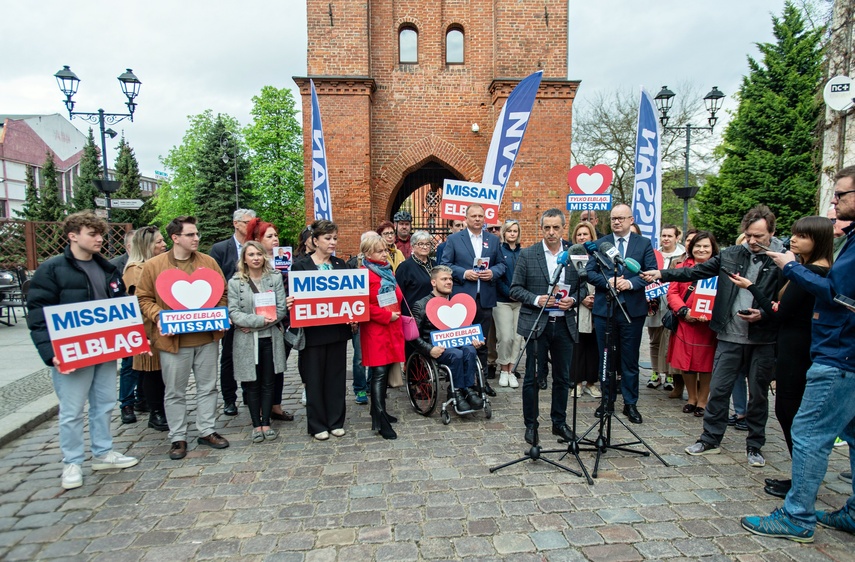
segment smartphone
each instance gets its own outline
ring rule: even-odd
[[[839,294],[834,297],[833,301],[849,309],[850,311],[855,312],[855,299]]]
[[[731,277],[735,277],[736,276],[734,272],[733,272],[724,266],[720,266],[720,270],[727,274],[727,275]]]
[[[765,251],[771,251],[771,249],[770,247],[759,243],[760,242],[755,242],[755,244]]]
[[[742,309],[744,310],[739,310],[738,309],[737,314],[742,315],[751,315],[751,311],[747,309]]]

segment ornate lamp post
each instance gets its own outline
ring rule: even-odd
[[[75,102],[71,99],[76,93],[81,80],[71,71],[69,66],[65,66],[54,75],[61,92],[67,97],[64,101],[69,113],[70,120],[77,116],[82,118],[87,122],[99,124],[102,149],[103,179],[98,183],[99,190],[105,193],[107,214],[107,221],[111,219],[111,194],[118,190],[120,182],[108,180],[108,168],[106,152],[106,136],[115,137],[117,133],[111,129],[105,129],[105,124],[112,125],[128,118],[133,122],[133,115],[137,105],[134,101],[139,93],[141,83],[130,68],[118,77],[123,92],[127,98],[128,113],[106,113],[102,108],[95,112],[74,112]]]
[[[666,85],[661,90],[654,99],[660,114],[660,122],[664,130],[673,132],[677,135],[684,131],[686,140],[685,155],[685,187],[672,189],[676,196],[683,200],[683,234],[682,241],[685,242],[688,225],[688,203],[698,192],[700,186],[689,186],[689,180],[691,135],[693,131],[707,131],[712,132],[717,120],[716,114],[720,107],[725,95],[715,87],[704,97],[705,106],[710,115],[708,119],[708,126],[697,126],[687,123],[683,126],[675,127],[668,127],[667,123],[669,119],[668,113],[672,107],[674,98],[676,94],[668,89]]]
[[[220,140],[220,144],[223,149],[222,160],[226,165],[231,160],[228,154],[229,140],[226,136],[232,136],[232,142],[234,146],[233,154],[235,162],[234,169],[235,197],[236,210],[239,209],[239,195],[238,172],[238,161],[239,159],[238,144],[235,140],[232,132],[225,130],[221,135]]]

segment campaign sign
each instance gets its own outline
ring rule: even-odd
[[[496,186],[480,183],[455,180],[444,180],[443,193],[441,204],[441,218],[453,220],[466,220],[465,210],[470,204],[477,203],[484,207],[485,223],[489,224],[498,222],[498,215],[501,198],[501,189]]]
[[[691,316],[698,318],[711,319],[717,288],[718,277],[711,277],[713,278],[699,280],[694,292],[694,302],[692,307]]]
[[[228,307],[218,307],[210,308],[186,310],[164,310],[160,312],[160,318],[161,332],[166,335],[218,331],[223,331],[231,328],[228,316]]]
[[[666,295],[669,287],[669,283],[656,282],[650,284],[645,287],[645,296],[647,301],[651,301]]]
[[[116,360],[150,351],[149,345],[143,326],[143,320],[136,297],[124,297],[45,307],[44,314],[55,357],[59,360],[61,370],[75,369]]]
[[[477,306],[473,298],[469,295],[465,293],[459,293],[448,299],[440,296],[429,299],[425,308],[425,313],[433,325],[445,330],[454,329],[463,326],[467,326],[471,324],[477,312]]]
[[[279,271],[288,271],[291,266],[293,253],[291,246],[287,246],[283,247],[275,247],[273,250],[272,267]]]
[[[566,208],[569,211],[580,211],[591,210],[595,211],[608,210],[612,209],[612,198],[611,194],[599,195],[582,195],[568,194]]]
[[[369,320],[368,296],[369,292],[368,269],[352,270],[292,271],[289,275],[289,295],[295,298],[290,314],[292,328],[337,324],[349,322],[364,322]]]
[[[479,341],[484,342],[483,332],[479,324],[446,330],[440,330],[431,332],[431,341],[433,345],[445,348],[460,347],[467,345],[472,345],[473,341]]]

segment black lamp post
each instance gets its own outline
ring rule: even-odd
[[[238,174],[238,161],[239,159],[238,144],[235,140],[232,132],[225,130],[220,137],[220,144],[223,149],[222,160],[227,165],[230,159],[227,150],[229,145],[229,141],[227,135],[232,136],[234,147],[233,153],[235,162],[234,169],[235,196],[236,210],[240,208],[239,203]]]
[[[139,93],[141,83],[130,68],[118,77],[123,92],[129,100],[125,103],[130,113],[107,113],[100,109],[94,113],[73,111],[75,103],[72,98],[76,93],[81,80],[71,71],[69,66],[65,66],[54,75],[61,92],[67,97],[64,101],[69,113],[69,118],[73,119],[75,115],[82,118],[87,122],[99,124],[102,148],[103,180],[98,180],[97,187],[105,194],[107,214],[107,221],[111,219],[111,194],[117,191],[121,182],[108,180],[108,168],[106,152],[106,136],[114,137],[118,134],[111,129],[105,129],[105,124],[113,125],[127,118],[133,121],[133,115],[137,105],[134,101]]]
[[[654,99],[660,114],[660,122],[664,130],[676,133],[685,132],[686,141],[685,156],[685,187],[672,189],[676,196],[683,200],[683,234],[682,241],[685,242],[688,225],[688,202],[698,193],[699,186],[689,186],[689,169],[691,137],[692,131],[707,131],[712,132],[717,120],[716,114],[720,107],[725,95],[715,87],[704,97],[705,106],[710,115],[708,119],[709,126],[695,126],[687,123],[683,126],[675,127],[668,127],[667,123],[669,119],[668,113],[671,109],[673,104],[673,98],[677,95],[664,86]]]

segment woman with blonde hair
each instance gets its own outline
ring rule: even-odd
[[[497,304],[494,310],[494,326],[496,333],[496,340],[497,362],[500,370],[499,385],[503,387],[518,388],[519,384],[515,375],[511,370],[516,357],[523,345],[523,339],[516,331],[521,304],[510,297],[510,288],[514,273],[515,265],[521,251],[520,236],[520,223],[515,219],[508,219],[501,225],[499,233],[502,243],[500,248],[507,268],[505,274],[496,281],[497,287]]]
[[[575,395],[580,396],[586,393],[595,398],[602,397],[597,385],[599,378],[599,351],[593,321],[592,310],[594,303],[595,286],[587,284],[588,294],[582,300],[578,309],[577,325],[579,332],[579,342],[574,347],[573,366],[571,373],[577,387]],[[572,244],[583,244],[597,239],[596,229],[593,224],[587,221],[582,221],[574,228],[571,238]]]

